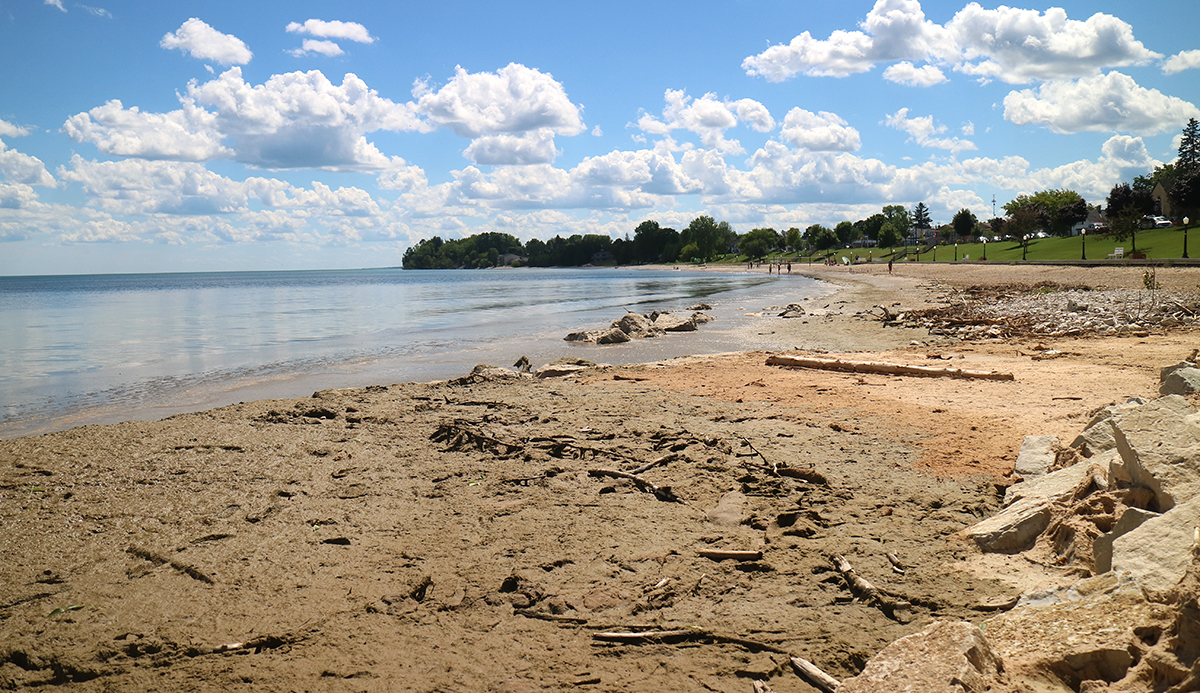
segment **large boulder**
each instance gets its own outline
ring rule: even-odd
[[[1196,536],[1200,522],[1200,496],[1182,503],[1162,515],[1144,519],[1137,528],[1115,539],[1112,545],[1111,567],[1115,573],[1128,573],[1135,578],[1141,587],[1149,592],[1163,593],[1175,587],[1185,575],[1193,557]]]
[[[630,336],[620,329],[616,327],[611,327],[601,330],[597,330],[569,333],[564,339],[571,342],[587,342],[599,344],[613,344],[624,343],[630,341]]]
[[[628,313],[617,321],[612,324],[613,327],[617,328],[627,335],[633,338],[651,338],[662,334],[661,328],[655,327],[654,323],[648,317],[635,313]]]
[[[923,630],[895,641],[873,656],[859,675],[841,682],[835,693],[961,693],[965,691],[984,691],[1001,682],[1002,663],[983,633],[977,626],[965,621],[936,621]]]
[[[1135,396],[1124,403],[1111,405],[1101,409],[1090,419],[1083,432],[1072,441],[1069,446],[1078,450],[1083,457],[1090,457],[1108,450],[1115,449],[1116,444],[1111,425],[1109,421],[1115,414],[1138,407],[1145,404],[1145,400]]]
[[[1110,420],[1117,449],[1123,462],[1112,471],[1118,480],[1150,489],[1155,494],[1156,509],[1165,512],[1177,504],[1200,495],[1200,427],[1190,418],[1194,411],[1182,396],[1170,395],[1116,414]]]

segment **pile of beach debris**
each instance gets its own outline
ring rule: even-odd
[[[659,337],[668,332],[687,332],[696,331],[699,325],[711,322],[715,318],[701,311],[712,309],[709,304],[698,304],[685,309],[692,312],[690,317],[668,311],[655,311],[645,314],[630,312],[604,329],[574,332],[568,334],[564,339],[571,342],[584,342],[600,344],[618,344],[633,340]]]
[[[924,630],[897,641],[875,656],[860,675],[842,682],[836,691],[953,690],[1025,691],[1154,691],[1174,693],[1200,690],[1200,446],[1200,415],[1181,394],[1169,394],[1151,402],[1136,398],[1098,410],[1078,437],[1064,448],[1054,436],[1027,436],[1015,463],[1014,484],[1005,489],[1005,507],[1000,513],[961,532],[985,553],[1007,554],[1031,563],[1060,568],[1080,579],[1020,597],[1014,609],[987,621],[982,629],[968,622],[936,622]],[[1194,360],[1163,368],[1163,392],[1177,388],[1178,372],[1197,368]]]
[[[1182,294],[1159,290],[1153,277],[1147,274],[1145,289],[1095,290],[1046,282],[1034,285],[1011,285],[957,289],[941,297],[944,306],[930,309],[903,311],[879,305],[872,314],[889,325],[926,328],[931,334],[970,339],[1034,336],[1047,337],[1070,337],[1092,335],[1146,335],[1152,330],[1197,324],[1200,319],[1200,294]]]

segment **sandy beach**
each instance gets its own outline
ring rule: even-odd
[[[1029,593],[1073,583],[1088,572],[1038,553],[985,555],[958,533],[999,510],[1024,436],[1038,434],[1071,441],[1097,409],[1132,397],[1157,398],[1160,370],[1200,347],[1190,325],[1080,338],[1032,335],[966,340],[885,322],[880,316],[945,306],[970,287],[1018,284],[1144,290],[1143,269],[948,265],[793,266],[793,271],[836,283],[842,290],[809,303],[804,319],[779,319],[778,307],[747,306],[793,353],[1012,374],[1013,380],[930,378],[780,368],[763,351],[689,357],[652,364],[592,368],[564,378],[483,377],[324,391],[304,399],[256,401],[155,421],[93,426],[0,442],[0,689],[259,691],[752,691],[756,680],[779,692],[821,690],[793,672],[788,656],[804,657],[837,679],[853,677],[887,644],[942,619],[988,624]],[[1079,691],[1049,674],[1034,688],[1028,635],[992,644],[1012,662],[1004,691]],[[855,597],[830,557],[843,556],[866,580],[909,604],[901,617]],[[1190,296],[1200,282],[1200,270],[1160,268],[1156,299]],[[674,637],[615,639],[604,633],[675,632]]]

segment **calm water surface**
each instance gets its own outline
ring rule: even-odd
[[[770,347],[769,339],[757,344],[743,312],[826,292],[826,286],[802,277],[770,277],[757,274],[607,269],[532,269],[485,271],[411,271],[378,269],[366,270],[11,277],[0,277],[0,439],[87,423],[152,418],[244,400],[308,395],[316,389],[456,377],[481,361],[506,366],[526,354],[535,365],[567,355],[614,363],[647,361],[676,355]],[[605,325],[629,310],[681,309],[701,300],[713,304],[716,320],[695,333],[608,347],[564,343],[561,338],[569,331]]]

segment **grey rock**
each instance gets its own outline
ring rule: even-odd
[[[1094,567],[1093,572],[1097,574],[1105,573],[1112,570],[1113,554],[1113,545],[1115,540],[1138,528],[1148,520],[1158,516],[1160,514],[1137,508],[1126,508],[1113,527],[1111,531],[1096,538],[1093,543]]]
[[[696,312],[692,314],[691,319],[696,325],[704,324],[716,320],[712,316],[702,312]]]
[[[1135,529],[1114,540],[1112,548],[1112,570],[1119,573],[1130,573],[1142,587],[1149,592],[1164,592],[1176,586],[1183,577],[1193,559],[1195,538],[1200,519],[1200,498],[1193,498],[1158,516],[1146,519]]]
[[[1051,520],[1051,502],[1043,498],[1025,498],[1016,501],[998,514],[963,531],[962,535],[973,540],[983,552],[1017,552],[1029,548],[1046,528]]]
[[[1124,403],[1111,405],[1103,408],[1094,415],[1085,428],[1083,432],[1072,441],[1069,446],[1078,450],[1083,457],[1088,458],[1105,451],[1115,449],[1116,444],[1111,425],[1106,422],[1116,413],[1132,409],[1145,404],[1145,400],[1134,396]]]
[[[1174,370],[1162,379],[1159,391],[1162,395],[1176,394],[1180,395],[1200,392],[1200,369],[1193,367],[1187,367]]]
[[[1185,360],[1173,365],[1167,366],[1160,368],[1160,382],[1164,381],[1173,373],[1183,369],[1192,368],[1196,368],[1198,363]]]
[[[1065,499],[1087,478],[1098,472],[1107,480],[1112,464],[1119,464],[1119,454],[1110,450],[1099,457],[1011,486],[1006,491],[1004,504],[1009,505],[1023,498],[1037,498],[1052,501]]]
[[[739,527],[744,518],[744,508],[747,496],[737,491],[730,491],[723,496],[715,507],[708,511],[707,515],[710,522],[716,525],[726,527]]]
[[[1056,453],[1060,443],[1056,436],[1048,435],[1025,436],[1015,464],[1015,472],[1025,478],[1040,476],[1046,474],[1054,464]]]
[[[653,322],[645,316],[634,313],[628,313],[619,320],[613,323],[612,326],[620,330],[631,337],[638,338],[652,337],[662,334],[661,329],[655,327]]]
[[[658,313],[654,319],[654,326],[665,331],[670,332],[695,331],[697,328],[696,323],[690,319],[691,318],[669,313]]]
[[[1112,470],[1113,476],[1132,485],[1148,488],[1154,493],[1158,509],[1165,512],[1180,502],[1200,495],[1200,427],[1190,417],[1194,412],[1185,399],[1178,395],[1169,395],[1135,408],[1118,413],[1110,419],[1122,464]]]

